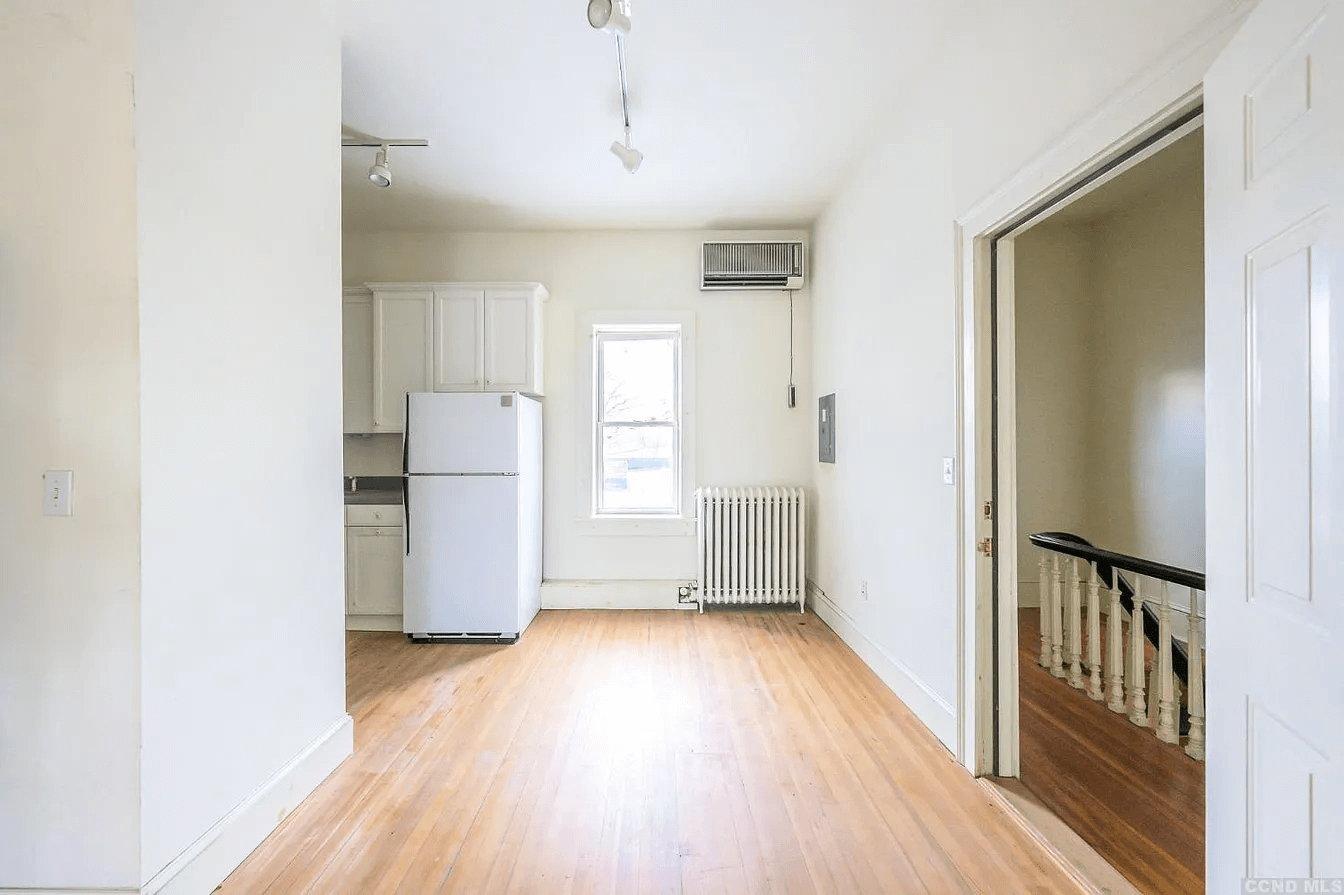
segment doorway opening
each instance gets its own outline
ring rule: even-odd
[[[1013,444],[998,443],[1001,505],[1014,514],[1015,543],[1003,539],[1001,564],[1015,571],[1014,580],[999,576],[999,600],[1013,602],[1018,638],[999,642],[1000,650],[1017,650],[1016,770],[1027,795],[1052,811],[1142,893],[1202,891],[1204,875],[1204,790],[1202,698],[1192,700],[1191,684],[1202,689],[1204,529],[1204,420],[1203,133],[1196,127],[1076,200],[1053,209],[998,240],[997,322],[1008,329],[999,387],[1014,390],[998,431]],[[1200,574],[1194,593],[1181,576],[1143,562]],[[1090,546],[1137,561],[1125,566],[1082,548]]]

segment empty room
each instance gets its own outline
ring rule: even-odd
[[[283,895],[287,893],[820,893],[1326,891],[1344,883],[1344,664],[1339,525],[1344,334],[1329,275],[1343,259],[1344,0],[1148,0],[1117,6],[1071,3],[538,0],[469,4],[424,0],[9,0],[0,6],[0,160],[0,452],[0,894]]]

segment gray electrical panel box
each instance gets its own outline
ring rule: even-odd
[[[818,423],[819,441],[818,458],[820,462],[835,463],[835,393],[818,398]]]

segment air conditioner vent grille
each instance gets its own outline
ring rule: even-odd
[[[796,289],[802,287],[804,244],[796,242],[714,242],[703,244],[701,289]]]

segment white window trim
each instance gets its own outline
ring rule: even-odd
[[[577,340],[578,375],[576,459],[577,465],[575,504],[580,514],[575,521],[579,529],[588,534],[604,535],[693,536],[695,532],[694,496],[695,484],[695,314],[689,311],[663,312],[637,310],[588,312],[578,315]],[[597,451],[595,403],[597,398],[595,332],[598,328],[611,329],[650,327],[680,327],[680,513],[620,514],[595,512],[595,484]]]

